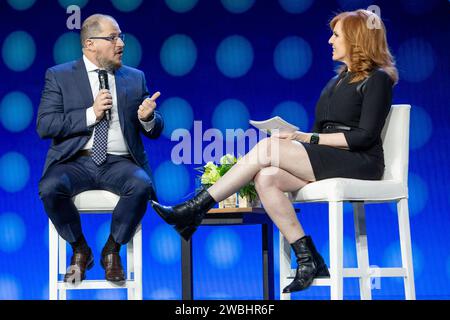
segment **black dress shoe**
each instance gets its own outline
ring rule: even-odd
[[[216,203],[216,202],[207,191],[204,189],[193,198],[183,203],[173,206],[163,206],[153,200],[151,203],[153,208],[164,221],[171,225],[175,225],[175,229],[185,240],[189,240],[197,228],[201,223],[208,210],[212,208]]]
[[[125,282],[125,277],[119,253],[115,252],[110,252],[102,255],[101,261],[101,265],[105,272],[105,279],[112,282]]]
[[[64,277],[64,282],[71,283],[78,283],[82,281],[86,278],[86,270],[90,270],[94,264],[94,258],[92,252],[89,247],[88,250],[82,251],[74,251],[72,256],[70,265],[68,268]]]
[[[291,244],[296,256],[298,264],[295,277],[291,284],[283,289],[283,293],[290,293],[307,289],[312,283],[315,278],[320,277],[329,277],[330,275],[327,267],[323,259],[316,249],[310,236],[306,236]]]

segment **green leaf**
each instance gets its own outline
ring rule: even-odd
[[[253,182],[250,182],[250,183],[240,189],[239,192],[240,196],[244,198],[244,197],[248,199],[250,201],[254,201],[257,197],[258,196]]]

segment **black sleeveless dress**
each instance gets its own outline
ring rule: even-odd
[[[308,154],[317,181],[325,179],[338,177],[371,180],[380,180],[384,171],[384,158],[381,137],[381,132],[390,109],[392,101],[393,82],[386,72],[380,69],[376,69],[364,80],[354,83],[349,83],[352,73],[344,72],[330,80],[322,92],[316,107],[315,120],[312,132],[323,133],[330,133],[343,132],[349,146],[348,150],[317,144],[302,143]]]

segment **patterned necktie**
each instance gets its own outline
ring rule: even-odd
[[[98,167],[106,161],[107,155],[108,135],[109,123],[105,115],[95,126],[94,138],[92,150],[92,160]],[[106,70],[99,70],[99,79],[101,73],[106,73]]]

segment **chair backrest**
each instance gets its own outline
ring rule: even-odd
[[[405,187],[407,187],[408,179],[409,146],[410,116],[410,112],[411,106],[405,104],[403,105],[393,105],[386,120],[385,125],[382,131],[381,136],[383,143],[385,166],[384,174],[382,180],[394,180],[401,181]]]

